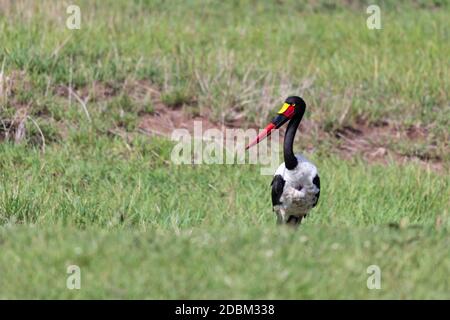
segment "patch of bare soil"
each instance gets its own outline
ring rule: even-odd
[[[194,130],[194,122],[198,121],[201,122],[202,127],[202,131],[214,128],[222,130],[229,126],[222,125],[209,119],[209,114],[205,114],[200,116],[187,112],[181,108],[172,108],[165,105],[161,100],[161,93],[149,84],[145,82],[140,82],[138,86],[138,90],[150,90],[152,93],[152,99],[154,110],[152,114],[145,114],[141,116],[139,121],[138,130],[143,133],[170,137],[174,129],[186,129],[192,134]]]
[[[411,145],[419,143],[427,144],[428,130],[425,128],[417,126],[404,127],[398,124],[390,123],[386,121],[377,123],[373,125],[369,125],[364,121],[358,121],[354,126],[344,126],[334,131],[334,137],[338,140],[337,149],[344,158],[349,158],[355,155],[362,155],[364,159],[370,162],[386,163],[392,159],[402,164],[413,161],[433,170],[443,170],[443,162],[441,158],[430,151],[416,154],[405,151],[398,146],[402,145]],[[428,147],[431,150],[433,146]]]

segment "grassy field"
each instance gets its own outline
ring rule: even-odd
[[[447,1],[381,2],[382,30],[369,30],[366,26],[366,2],[335,5],[327,1],[78,1],[82,13],[81,30],[70,30],[65,27],[67,1],[0,1],[0,298],[234,298],[302,299],[333,298],[450,299],[450,259],[447,252],[450,244],[450,147],[450,6]],[[143,119],[157,119],[160,112],[207,119],[217,125],[252,127],[264,125],[287,95],[301,94],[309,104],[296,149],[305,153],[319,167],[322,189],[319,204],[297,232],[276,226],[270,203],[270,176],[262,176],[257,165],[174,165],[169,161],[173,143],[166,137],[142,134]],[[81,290],[66,289],[67,266],[75,264],[81,268]],[[368,266],[379,265],[382,274],[380,291],[367,289]],[[367,156],[382,149],[382,159]],[[358,138],[351,141],[348,132],[358,132]],[[351,144],[353,152],[344,152]]]

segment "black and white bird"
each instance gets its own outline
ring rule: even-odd
[[[317,205],[320,194],[320,182],[317,167],[301,155],[294,155],[293,148],[293,144],[296,132],[305,112],[306,105],[303,99],[297,96],[291,96],[286,99],[278,114],[257,137],[254,141],[247,145],[246,149],[258,143],[270,134],[272,130],[280,128],[284,124],[289,121],[289,123],[285,134],[283,151],[284,161],[275,172],[271,185],[272,187],[272,200],[273,208],[277,216],[277,220],[279,224],[289,224],[294,226],[298,226],[311,209]]]

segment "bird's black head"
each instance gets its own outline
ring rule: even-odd
[[[271,122],[277,130],[279,128],[289,120],[295,117],[302,117],[304,113],[306,108],[306,104],[303,99],[297,96],[289,96],[285,101],[281,108],[278,112],[278,114]]]
[[[303,115],[306,109],[306,104],[304,100],[301,97],[297,96],[290,96],[285,100],[285,104],[289,105],[294,107],[294,115]]]
[[[269,135],[272,130],[280,128],[284,124],[294,117],[298,117],[301,119],[306,109],[306,105],[305,101],[301,98],[297,96],[289,96],[285,101],[281,108],[278,112],[278,114],[269,124],[257,137],[256,139],[247,146],[247,149],[252,146],[256,144]]]

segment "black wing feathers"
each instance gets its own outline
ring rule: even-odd
[[[313,205],[314,208],[317,204],[320,196],[320,179],[318,175],[316,175],[313,180],[313,184],[319,189],[318,193],[316,195],[316,199]]]
[[[281,204],[280,199],[284,189],[285,181],[281,175],[275,175],[273,179],[271,184],[272,188],[272,204],[273,206]]]

